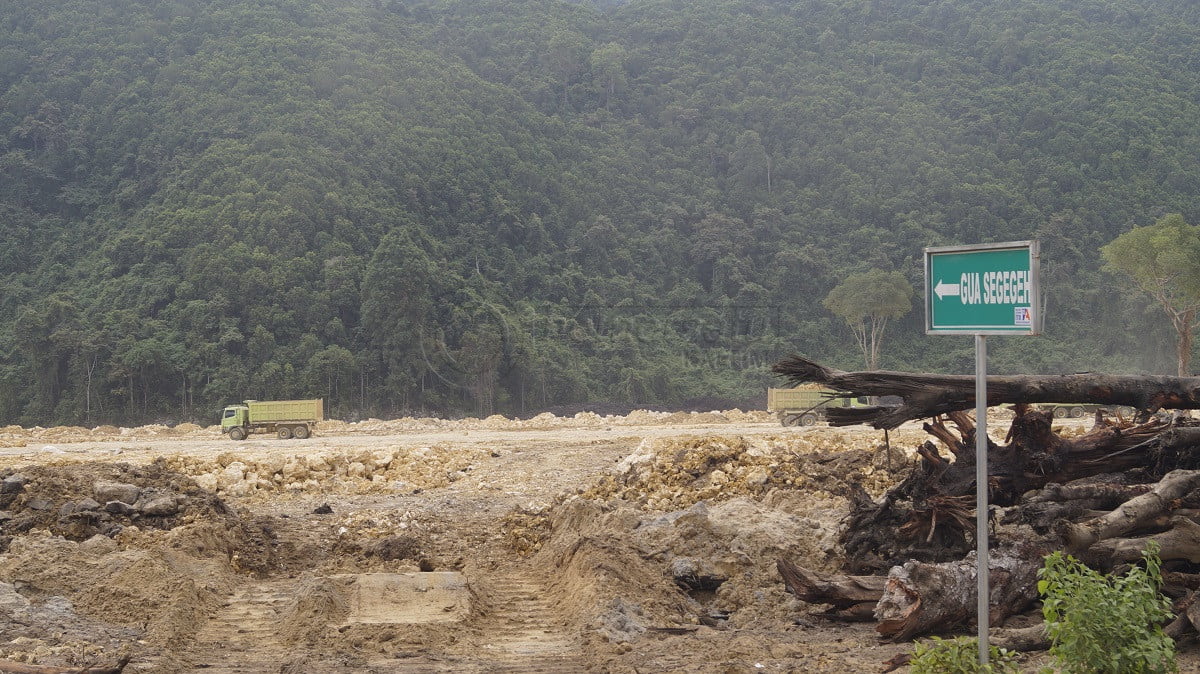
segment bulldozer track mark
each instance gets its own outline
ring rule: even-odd
[[[227,603],[213,615],[198,632],[189,657],[193,668],[214,674],[244,674],[262,672],[278,672],[282,660],[286,659],[288,652],[278,633],[281,611],[294,598],[294,583],[274,581],[248,584],[237,589]]]

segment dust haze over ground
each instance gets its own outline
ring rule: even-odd
[[[787,593],[774,567],[780,556],[815,569],[835,571],[843,560],[835,542],[852,480],[877,497],[900,477],[908,453],[926,438],[916,425],[891,432],[889,457],[880,430],[783,427],[766,412],[634,413],[628,415],[440,420],[323,422],[311,439],[286,441],[259,435],[234,443],[213,427],[0,429],[0,646],[0,658],[50,665],[107,665],[128,653],[131,672],[575,672],[878,671],[881,662],[911,647],[879,642],[871,626],[820,622]]]

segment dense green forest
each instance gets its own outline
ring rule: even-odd
[[[324,397],[333,416],[527,413],[587,403],[672,406],[700,400],[752,401],[770,382],[768,364],[793,351],[846,368],[863,367],[852,333],[820,303],[845,276],[874,269],[902,272],[918,288],[925,246],[1030,239],[1042,242],[1047,334],[989,341],[989,370],[996,372],[1174,372],[1173,334],[1160,309],[1102,270],[1099,248],[1127,230],[1172,212],[1200,224],[1200,5],[1189,0],[647,0],[569,3],[553,0],[10,0],[0,4],[0,425],[194,420],[214,424],[219,406],[243,399]],[[880,359],[884,368],[971,372],[974,346],[969,337],[925,336],[920,303],[889,328]]]

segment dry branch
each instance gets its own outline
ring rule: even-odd
[[[799,566],[781,558],[777,563],[777,567],[788,591],[801,600],[810,603],[832,605],[830,609],[819,615],[831,619],[857,622],[874,620],[874,607],[882,595],[886,579],[882,576],[846,576],[840,575],[828,578]]]

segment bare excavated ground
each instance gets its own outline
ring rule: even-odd
[[[890,457],[880,431],[781,427],[767,414],[733,412],[697,415],[636,412],[626,417],[539,417],[527,420],[325,422],[312,439],[283,441],[260,436],[234,443],[210,428],[0,429],[0,658],[49,665],[109,664],[128,654],[130,672],[646,672],[871,671],[910,646],[879,642],[871,625],[829,624],[807,617],[808,607],[789,596],[774,567],[781,556],[814,569],[835,570],[843,561],[835,541],[851,479],[878,496],[900,475],[908,451],[925,438],[916,427],[892,432]]]

